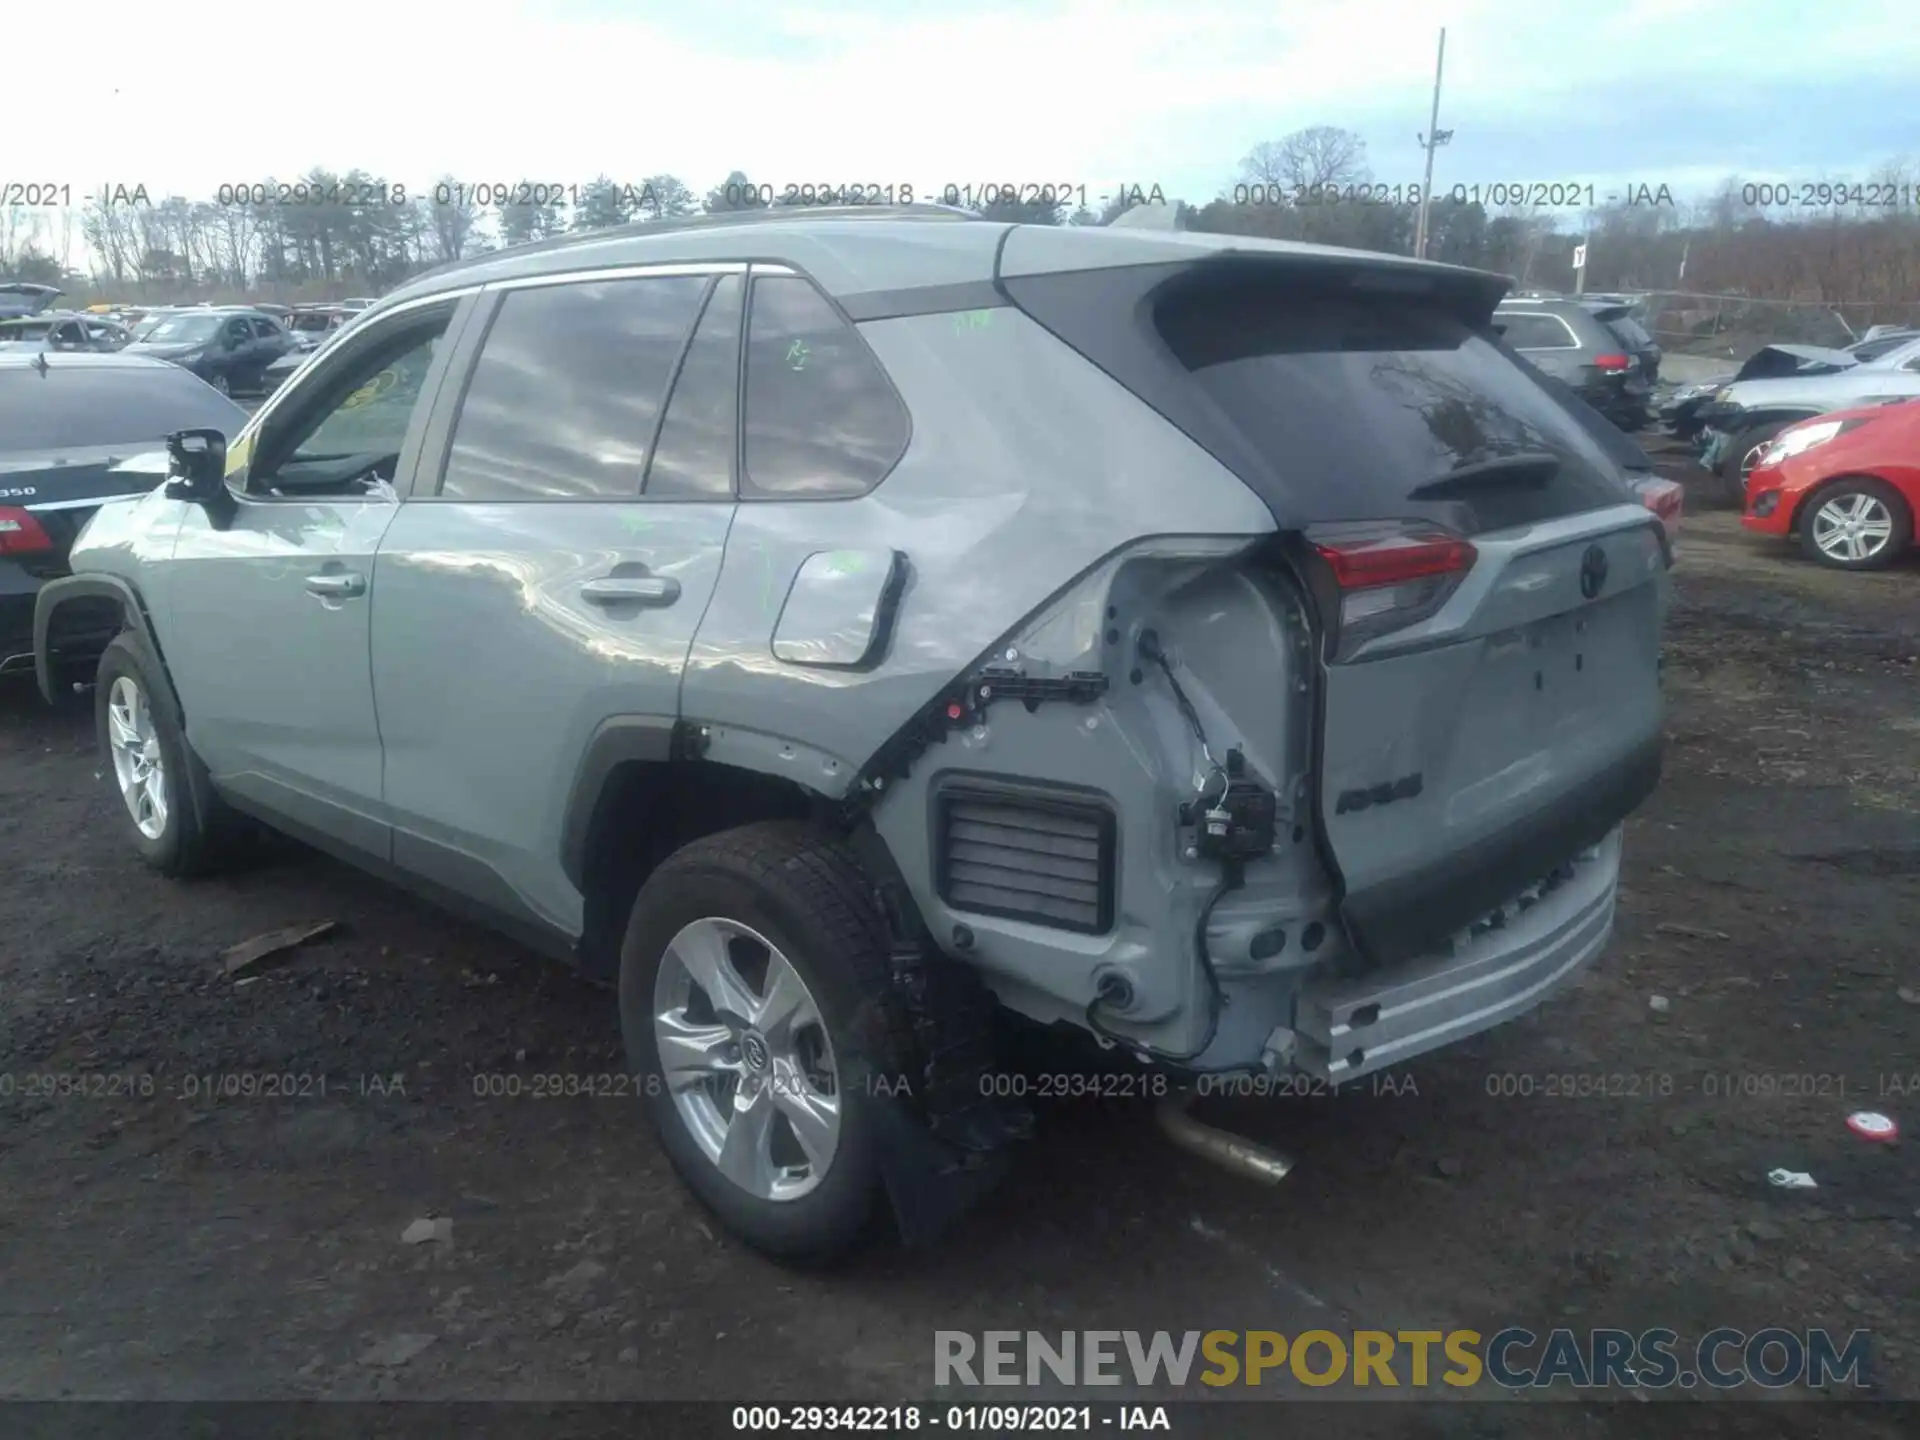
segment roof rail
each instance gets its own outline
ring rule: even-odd
[[[976,211],[932,202],[894,205],[802,205],[776,206],[662,219],[645,219],[593,230],[568,233],[446,263],[410,278],[408,283],[453,272],[508,255],[534,255],[612,239],[635,239],[650,235],[809,220],[851,220],[980,221],[986,218]]]

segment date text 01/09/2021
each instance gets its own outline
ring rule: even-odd
[[[931,1404],[907,1403],[895,1405],[745,1405],[731,1407],[730,1428],[738,1433],[795,1434],[863,1432],[885,1434],[929,1430],[984,1434],[1119,1431],[1173,1431],[1167,1406],[1129,1403],[1105,1405]]]

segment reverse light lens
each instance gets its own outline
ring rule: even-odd
[[[52,541],[36,518],[26,510],[13,507],[0,507],[0,555],[13,555],[45,552],[53,548]]]

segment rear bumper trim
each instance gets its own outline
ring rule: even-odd
[[[1622,841],[1617,828],[1588,854],[1572,862],[1572,875],[1555,892],[1522,912],[1504,906],[1502,926],[1456,942],[1450,950],[1361,977],[1309,981],[1296,999],[1295,1028],[1301,1040],[1294,1063],[1311,1075],[1334,1082],[1358,1078],[1487,1029],[1529,1010],[1602,953],[1612,933]]]
[[[1656,734],[1526,819],[1483,840],[1457,848],[1419,871],[1348,893],[1343,903],[1343,917],[1362,954],[1378,965],[1392,965],[1429,952],[1437,943],[1521,891],[1545,870],[1602,841],[1655,790],[1661,773],[1662,741]]]

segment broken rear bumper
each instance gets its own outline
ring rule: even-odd
[[[1447,954],[1420,957],[1361,977],[1309,980],[1295,1001],[1296,1066],[1318,1078],[1338,1082],[1381,1070],[1492,1027],[1531,1009],[1602,953],[1612,933],[1622,842],[1619,828],[1571,862],[1538,893],[1504,905],[1457,937]]]

